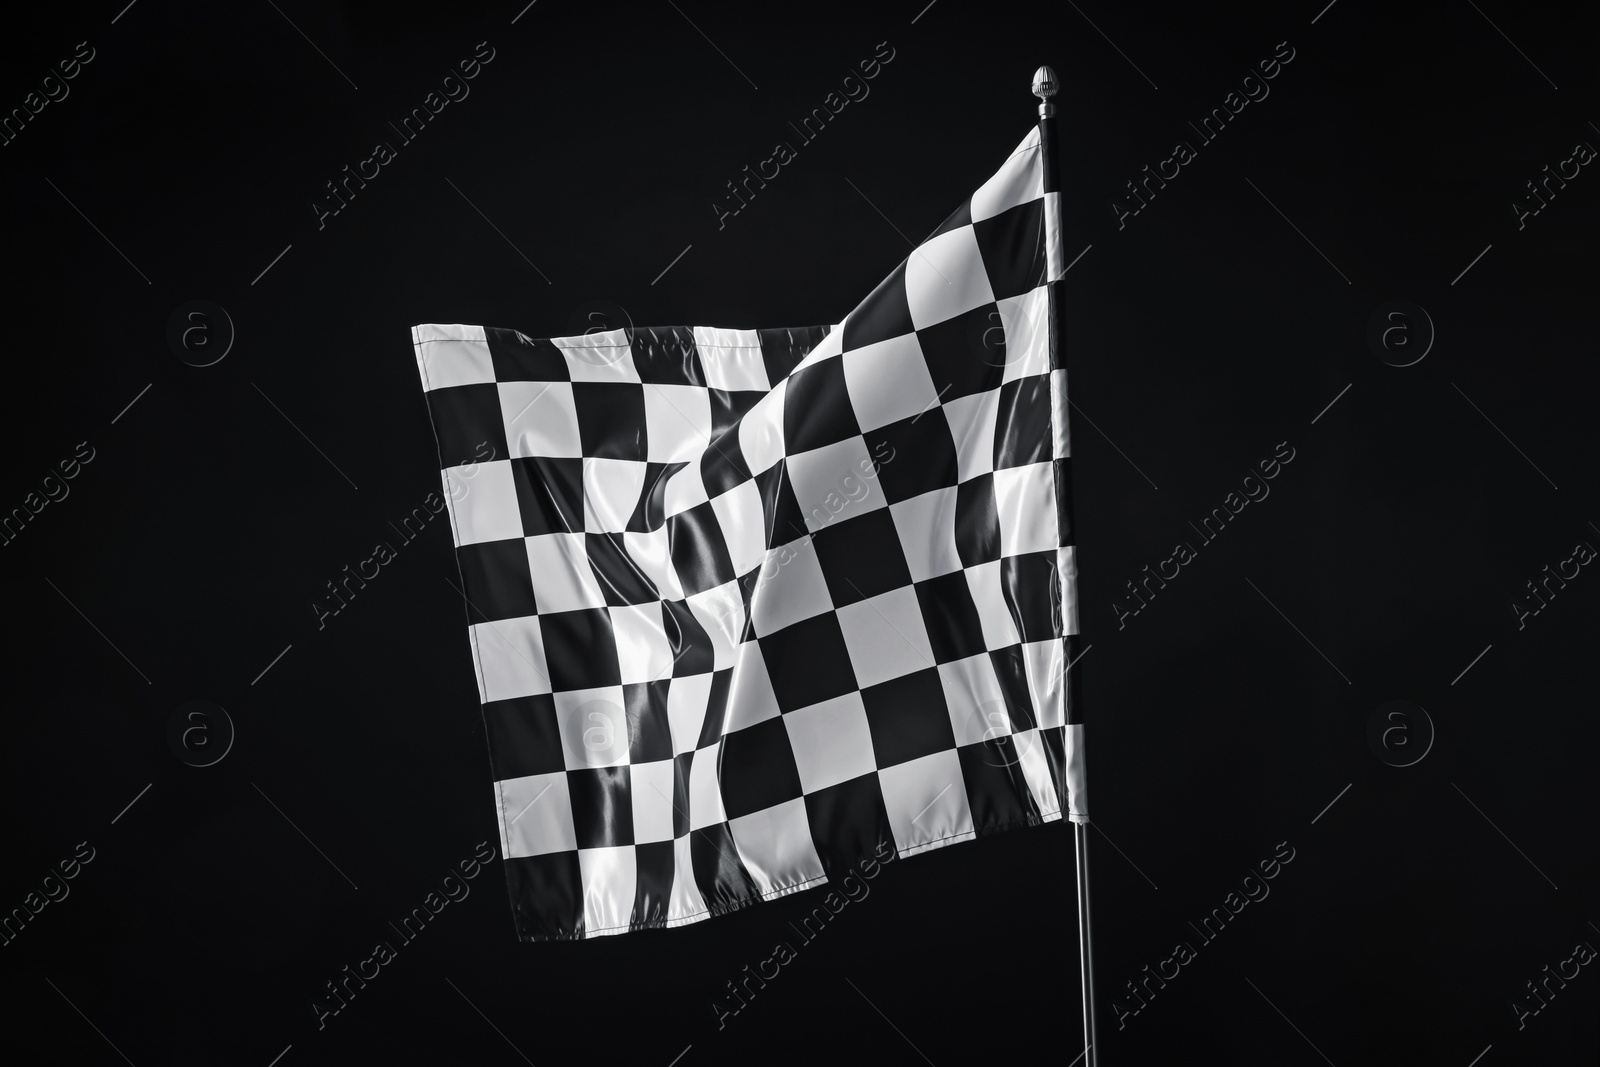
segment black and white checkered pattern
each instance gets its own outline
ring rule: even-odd
[[[462,325],[414,326],[414,347],[435,430],[469,615],[471,645],[491,750],[502,844],[520,936],[527,940],[572,939],[687,923],[838,877],[888,839],[904,856],[1012,827],[1084,815],[1081,726],[1066,678],[1077,635],[1065,378],[1052,341],[1049,281],[1061,277],[1058,192],[1047,188],[1037,128],[1013,155],[838,326],[774,331],[668,327],[535,340],[515,331]]]

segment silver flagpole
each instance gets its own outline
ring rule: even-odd
[[[1080,937],[1080,966],[1083,997],[1085,1060],[1086,1067],[1096,1067],[1097,1061],[1093,980],[1092,948],[1090,925],[1090,905],[1088,839],[1089,825],[1075,824],[1075,834],[1079,931]]]
[[[1074,827],[1076,879],[1084,1035],[1084,1050],[1071,1061],[1070,1067],[1081,1061],[1088,1067],[1096,1067],[1097,1061],[1091,927],[1087,814],[1072,815]],[[1045,189],[1046,193],[1059,193],[1055,160],[1054,127],[1055,106],[1052,99],[1058,89],[1057,77],[1049,66],[1042,66],[1035,74],[1031,91],[1040,99],[1039,118]],[[1059,288],[1063,283],[1058,279],[1050,282],[1049,315],[1051,370],[1062,368],[1061,299]],[[1069,673],[1064,684],[1071,720],[1077,720],[1081,708],[1078,700],[1079,678]],[[1069,652],[1075,643],[1069,637],[1064,643],[1064,653]],[[1059,268],[1059,260],[1053,258],[1048,267],[1052,273]],[[1078,796],[1080,810],[1086,813],[1086,806]],[[1082,755],[1080,750],[1078,757],[1080,771]],[[1070,514],[1070,499],[1066,505]]]

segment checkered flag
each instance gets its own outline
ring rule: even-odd
[[[1072,678],[1077,636],[1066,378],[1057,350],[1050,283],[1062,276],[1058,199],[1035,127],[1002,166],[836,327],[757,330],[673,327],[535,340],[512,330],[436,323],[412,328],[416,358],[436,434],[494,777],[494,798],[517,929],[522,940],[572,939],[682,925],[839,878],[886,841],[905,856],[1019,826],[1086,816],[1080,715]]]

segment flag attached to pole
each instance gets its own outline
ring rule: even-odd
[[[901,857],[1011,828],[1086,816],[1081,722],[1066,667],[1076,658],[1077,622],[1065,371],[1059,361],[1049,283],[1062,276],[1059,202],[1035,127],[997,171],[836,326],[798,329],[636,328],[545,340],[482,326],[429,324],[412,328],[416,358],[436,434],[494,779],[493,794],[517,931],[523,940],[573,939],[685,924],[820,884],[890,844]]]

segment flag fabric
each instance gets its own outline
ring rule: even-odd
[[[509,329],[440,323],[413,327],[414,350],[438,446],[494,780],[493,794],[518,937],[563,941],[689,923],[841,877],[886,842],[902,857],[1014,827],[1085,816],[1081,716],[1067,679],[1077,640],[1066,377],[1053,333],[1050,282],[1062,276],[1058,202],[1035,127],[1002,166],[837,325],[796,329],[659,328],[537,339]]]

